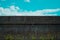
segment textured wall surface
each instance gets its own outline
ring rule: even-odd
[[[60,25],[0,25],[0,40],[60,40]],[[11,39],[11,37],[12,37],[12,38]],[[41,37],[43,38],[40,38]]]
[[[6,17],[0,17],[0,40],[60,40],[60,17],[39,17],[35,16],[37,17],[31,16],[33,17],[29,16],[31,17],[25,16],[21,16],[19,17],[15,16],[17,17],[12,16],[14,17],[8,17],[4,16]]]
[[[17,17],[19,16],[14,16],[12,17],[0,17],[0,24],[60,24],[60,17],[56,17],[52,16],[53,17],[47,17],[45,16],[46,17],[42,16],[43,17],[39,16],[41,17],[35,16],[36,17],[32,16],[23,16]]]

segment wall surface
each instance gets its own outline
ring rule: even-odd
[[[0,24],[60,24],[60,17],[48,16],[38,16],[40,17],[36,16],[35,17],[33,16],[10,16],[12,17],[8,16],[9,17],[3,16],[5,17],[0,17]]]
[[[32,16],[23,16],[17,17],[19,16],[12,16],[14,17],[10,16],[12,17],[8,16],[2,17],[1,15],[0,20],[0,40],[60,40],[60,17],[53,17],[55,16],[51,17],[48,17],[44,16],[46,17],[40,16],[41,17],[34,16],[36,17]],[[19,35],[19,36],[18,37],[18,35]],[[40,38],[41,37],[43,38]],[[48,38],[50,39],[47,39]]]

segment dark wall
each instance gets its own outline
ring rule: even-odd
[[[18,17],[18,16],[14,16],[12,17],[12,16],[10,17],[10,16],[4,16],[2,17],[2,16],[0,16],[0,38],[1,40],[5,40],[5,38],[4,35],[11,34],[11,37],[12,35],[17,35],[17,34],[20,34],[21,35],[22,34],[24,36],[24,40],[25,40],[26,35],[28,35],[27,37],[29,36],[30,37],[30,40],[31,40],[31,37],[32,37],[31,35],[36,34],[35,36],[36,36],[36,39],[38,39],[37,37],[39,37],[39,35],[41,35],[43,33],[43,35],[47,36],[47,32],[49,34],[49,32],[52,32],[50,33],[51,35],[54,35],[54,40],[60,39],[60,17],[49,16],[48,18],[47,16],[39,16],[38,18],[37,16],[34,17],[34,16],[20,16]],[[32,34],[29,36],[28,34]],[[14,36],[15,38],[14,39],[17,40],[15,39],[16,37]],[[38,32],[38,35],[37,35]],[[43,32],[41,33],[41,32]],[[41,33],[41,34],[40,34]]]
[[[36,16],[35,17],[33,16],[12,16],[14,17],[10,16],[12,17],[7,16],[9,17],[3,16],[5,17],[0,17],[0,24],[60,24],[60,17],[48,16],[38,16],[40,17]]]

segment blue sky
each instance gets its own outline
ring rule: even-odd
[[[59,3],[60,5],[60,0],[0,0],[0,16],[60,16],[59,12],[60,14],[60,7]],[[13,11],[12,12],[12,10],[13,10]],[[9,12],[9,13],[8,14],[8,12]]]

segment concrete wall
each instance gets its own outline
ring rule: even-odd
[[[12,16],[14,17],[10,16],[12,17],[7,16],[9,17],[3,16],[5,17],[0,17],[0,24],[60,24],[60,17],[53,17],[55,16],[50,17],[46,16],[48,17],[44,16],[46,17],[42,16],[38,16],[40,17],[36,16],[35,17],[33,16],[19,16],[21,17],[17,16]]]

